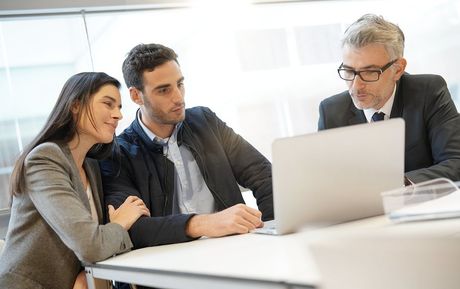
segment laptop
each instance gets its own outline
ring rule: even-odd
[[[254,230],[255,233],[276,234],[285,234],[294,232],[305,226],[317,228],[383,214],[383,207],[380,192],[404,186],[404,166],[405,124],[403,119],[398,118],[388,120],[331,129],[304,135],[278,139],[273,142],[272,149],[272,171],[275,220],[265,223],[264,228]]]

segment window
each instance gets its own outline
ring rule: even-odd
[[[375,1],[313,1],[272,4],[244,5],[240,4],[214,5],[212,0],[204,7],[177,8],[154,10],[87,13],[86,20],[89,39],[88,44],[82,15],[64,15],[0,19],[0,130],[0,208],[8,208],[7,182],[14,160],[19,152],[37,133],[51,109],[65,80],[74,73],[91,70],[104,71],[122,81],[121,64],[127,52],[136,44],[154,42],[172,47],[178,54],[185,78],[187,107],[202,105],[210,107],[226,122],[270,159],[272,139],[316,131],[319,101],[346,89],[345,83],[338,77],[336,69],[341,63],[339,41],[346,26],[364,13],[376,13],[399,25],[406,35],[405,55],[408,60],[407,71],[411,73],[435,73],[444,76],[451,89],[453,98],[460,104],[460,75],[458,71],[460,43],[460,5],[458,0],[420,1],[415,6],[412,2],[379,0]],[[136,109],[123,86],[122,90],[124,118],[118,129],[119,133],[132,121]]]

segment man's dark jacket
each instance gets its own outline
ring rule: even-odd
[[[398,82],[390,118],[402,117],[405,121],[406,126],[405,133],[405,170],[407,178],[415,183],[439,177],[445,177],[455,181],[460,181],[460,117],[452,100],[445,81],[440,75],[416,75],[404,74]],[[367,122],[362,110],[357,109],[352,102],[349,92],[345,91],[322,101],[319,108],[320,116],[318,126],[319,130],[328,129]]]
[[[122,134],[117,137],[119,148],[114,151],[112,158],[101,162],[101,166],[106,204],[111,204],[118,208],[129,195],[134,195],[140,197],[151,211],[151,217],[141,217],[131,228],[129,232],[135,248],[188,241],[192,239],[185,235],[185,228],[187,221],[194,215],[184,214],[172,215],[174,184],[174,164],[163,155],[163,147],[150,140],[143,130],[136,118],[132,123]],[[240,203],[244,203],[238,184],[251,190],[263,215],[262,220],[274,219],[272,190],[271,163],[252,146],[223,122],[209,108],[201,107],[186,109],[185,118],[178,132],[178,146],[186,146],[191,152],[195,158],[202,175],[215,200],[216,206],[219,211]]]

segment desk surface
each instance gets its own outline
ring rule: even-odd
[[[328,237],[334,234],[361,232],[378,232],[383,234],[400,236],[417,234],[435,236],[449,236],[455,234],[460,235],[460,219],[426,222],[408,223],[393,225],[384,216],[359,221],[326,228],[300,232],[283,236],[274,236],[255,234],[248,234],[231,236],[220,238],[203,238],[192,242],[144,248],[132,251],[86,267],[90,277],[115,280],[150,286],[155,286],[171,288],[215,288],[216,284],[221,288],[311,288],[319,284],[320,277],[309,249],[309,242]]]
[[[296,234],[281,236],[272,236],[257,234],[245,234],[220,238],[200,239],[192,242],[145,248],[132,251],[98,263],[92,266],[94,270],[98,268],[128,270],[134,269],[138,271],[161,273],[167,273],[171,276],[187,276],[194,279],[198,277],[213,277],[224,278],[231,282],[256,281],[262,282],[267,286],[267,282],[282,288],[287,284],[296,284],[307,286],[317,284],[318,276],[314,264],[302,235]],[[258,283],[254,282],[255,288]]]

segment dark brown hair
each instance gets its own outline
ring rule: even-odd
[[[102,72],[83,72],[72,76],[66,81],[54,106],[44,126],[38,134],[24,149],[15,163],[13,171],[10,180],[10,195],[21,194],[25,189],[25,179],[24,163],[27,156],[34,147],[46,142],[68,143],[76,134],[78,137],[77,124],[82,114],[83,110],[89,115],[90,122],[94,125],[93,113],[89,107],[92,97],[102,86],[110,84],[120,88],[120,84],[118,80]],[[88,154],[92,157],[96,157],[109,154],[112,149],[113,142],[106,144],[95,144]],[[71,109],[75,104],[79,104],[80,109],[77,118],[75,119]]]
[[[143,77],[144,71],[152,71],[157,67],[169,61],[174,61],[178,64],[177,55],[172,49],[160,44],[140,44],[131,49],[122,66],[123,75],[127,88],[134,87],[142,91],[144,90]]]

